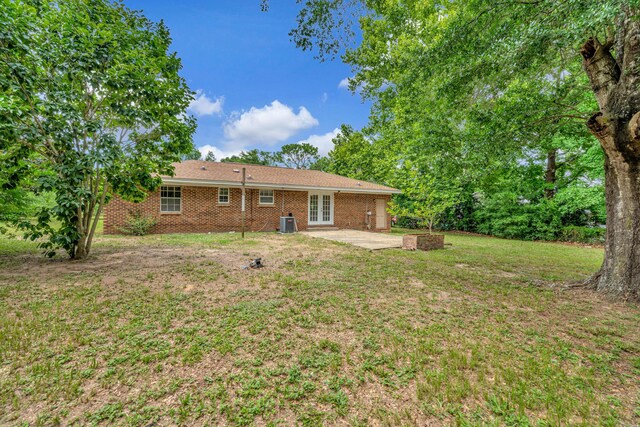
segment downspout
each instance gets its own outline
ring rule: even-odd
[[[371,229],[370,218],[371,217],[369,208],[368,207],[368,203],[369,199],[367,196],[365,206],[365,225],[368,231],[369,230]]]
[[[241,210],[242,232],[242,237],[244,240],[245,234],[245,227],[246,205],[245,189],[246,173],[246,169],[244,166],[242,169],[242,189]]]
[[[250,219],[251,225],[252,227],[254,222],[253,209],[253,197],[254,199],[253,193],[253,189],[249,189],[249,201],[250,215]]]

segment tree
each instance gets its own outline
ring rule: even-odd
[[[49,2],[24,0],[20,1],[3,1],[0,10],[0,86],[0,164],[15,185],[30,178],[33,169],[39,172],[36,184],[37,192],[50,191],[55,195],[55,207],[40,209],[35,222],[23,221],[19,224],[31,239],[41,239],[40,246],[51,256],[61,247],[74,259],[85,258],[90,252],[92,241],[103,206],[114,195],[133,201],[140,200],[161,184],[160,175],[172,175],[174,162],[192,151],[191,135],[195,129],[195,120],[184,113],[194,96],[179,73],[181,63],[174,53],[169,52],[171,40],[165,24],[151,22],[139,13],[107,0],[68,0]]]
[[[396,168],[402,157],[402,149],[390,135],[386,134],[384,138],[371,126],[360,131],[357,131],[347,124],[342,124],[339,133],[332,139],[333,149],[329,152],[325,171],[355,179],[392,185],[399,185],[399,182],[391,184]]]
[[[280,151],[277,154],[279,162],[290,168],[301,169],[309,169],[314,162],[318,160],[318,148],[308,143],[295,143],[293,144],[287,144],[282,146]]]
[[[434,226],[438,219],[449,209],[455,204],[457,194],[441,184],[433,174],[426,174],[422,173],[415,167],[410,162],[406,162],[403,166],[397,173],[397,181],[403,180],[412,184],[403,186],[404,190],[402,195],[391,201],[390,210],[394,215],[417,218],[420,226],[427,226],[431,235]]]
[[[313,170],[317,170],[325,172],[330,172],[331,162],[331,160],[326,156],[321,156],[314,162],[310,165],[309,169]]]
[[[181,160],[202,160],[202,155],[200,151],[194,146],[193,146],[190,152],[182,156],[181,155]]]
[[[587,121],[587,126],[598,140],[605,154],[605,169],[607,212],[607,231],[604,264],[592,281],[598,290],[640,299],[640,248],[637,243],[640,238],[640,148],[640,62],[640,10],[627,4],[617,18],[615,33],[607,35],[601,42],[597,35],[590,36],[582,47],[583,64],[600,109]]]
[[[216,162],[216,157],[212,151],[209,151],[205,157],[204,160],[210,162]]]
[[[359,46],[346,52],[343,58],[357,71],[351,82],[352,88],[359,87],[363,95],[375,99],[374,120],[416,133],[416,145],[438,146],[438,134],[447,129],[460,130],[470,138],[464,144],[476,157],[489,159],[517,151],[517,145],[541,147],[545,136],[574,120],[581,121],[598,141],[604,153],[607,218],[605,257],[601,269],[590,281],[597,290],[624,298],[640,299],[640,246],[636,244],[640,235],[640,115],[640,17],[638,0],[609,0],[600,2],[543,0],[530,2],[477,0],[466,2],[448,2],[405,0],[359,2],[362,12],[359,21],[363,36]],[[341,6],[349,0],[306,2],[293,35],[294,40],[303,50],[315,45],[331,55],[333,30],[348,21],[348,12]],[[507,116],[498,108],[509,96],[524,101]],[[581,110],[585,93],[596,101],[592,111]],[[439,149],[444,156],[459,147],[443,145]],[[487,124],[474,128],[469,127],[474,123]]]
[[[235,155],[221,159],[221,162],[244,163],[249,164],[264,165],[271,166],[276,164],[273,153],[262,151],[257,149],[253,149],[248,151],[242,151],[239,155]]]
[[[334,145],[333,149],[329,153],[330,162],[329,171],[336,174],[362,180],[374,180],[373,167],[375,162],[372,144],[366,139],[362,133],[354,130],[351,126],[343,124],[340,129],[340,131],[332,141]]]

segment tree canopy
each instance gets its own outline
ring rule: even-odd
[[[261,165],[275,165],[276,161],[273,153],[256,149],[246,151],[242,151],[240,154],[227,157],[221,159],[221,162],[228,162],[241,163]]]
[[[159,176],[173,174],[172,163],[193,151],[191,136],[195,128],[195,120],[184,113],[193,95],[179,74],[181,64],[177,56],[169,51],[171,40],[165,24],[151,22],[140,13],[108,0],[18,1],[3,0],[0,10],[0,117],[0,159],[2,179],[14,186],[37,175],[34,185],[35,192],[49,191],[55,195],[55,207],[40,209],[36,221],[23,221],[19,224],[32,239],[45,238],[41,245],[51,255],[60,247],[76,259],[88,255],[102,207],[114,194],[129,200],[139,200],[161,183]]]
[[[418,173],[445,178],[453,189],[472,191],[468,183],[485,191],[474,199],[485,204],[501,193],[503,207],[516,200],[521,212],[531,212],[531,206],[540,206],[539,216],[549,211],[543,206],[558,197],[567,208],[572,200],[583,200],[582,208],[607,193],[607,238],[605,262],[593,281],[601,291],[638,297],[640,254],[630,239],[640,231],[640,204],[637,143],[640,101],[638,0],[610,0],[598,2],[579,0],[494,1],[482,0],[444,2],[417,0],[337,0],[329,2],[309,0],[301,7],[297,26],[290,35],[300,49],[315,49],[321,59],[341,53],[344,61],[353,67],[349,88],[374,102],[370,124],[365,130],[373,142],[392,146],[393,167],[387,169],[389,174],[405,162],[410,162]],[[525,179],[521,166],[531,174],[538,168],[544,178],[534,192],[525,187],[535,179]],[[361,37],[348,39],[358,25]],[[514,228],[503,223],[491,230]],[[603,161],[605,167],[596,167],[594,162]],[[601,185],[604,174],[607,191]],[[504,216],[521,217],[513,212]]]
[[[264,151],[256,149],[241,152],[240,154],[222,158],[220,162],[230,162],[272,166],[281,166],[300,169],[326,169],[326,158],[319,156],[317,147],[307,143],[292,143],[283,145],[278,151]]]
[[[281,163],[287,167],[299,169],[309,169],[313,163],[317,161],[319,157],[318,152],[318,148],[308,143],[298,143],[296,144],[287,144],[283,145],[277,155],[278,162]]]

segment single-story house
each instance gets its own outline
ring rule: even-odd
[[[242,173],[244,168],[245,208],[245,225],[247,231],[272,231],[278,229],[281,216],[295,216],[298,230],[327,227],[377,231],[388,231],[390,227],[390,218],[387,208],[391,195],[401,192],[394,188],[314,170],[305,170],[247,164],[212,162],[189,160],[175,164],[175,176],[163,178],[162,186],[140,203],[131,203],[115,197],[104,208],[104,232],[108,234],[119,233],[131,212],[139,209],[143,214],[153,216],[158,220],[151,233],[240,231],[242,224]]]

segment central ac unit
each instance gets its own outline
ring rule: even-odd
[[[296,228],[295,225],[295,218],[290,216],[285,216],[287,217],[280,217],[280,233],[294,233]]]

